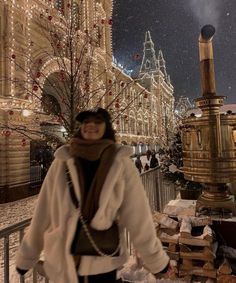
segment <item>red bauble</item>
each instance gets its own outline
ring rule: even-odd
[[[52,16],[48,16],[48,20],[51,21],[52,20]]]
[[[135,54],[133,57],[134,60],[139,60],[140,59],[140,55],[139,54]]]
[[[26,139],[24,138],[22,138],[21,142],[26,142]]]
[[[147,98],[148,96],[148,94],[146,93],[144,93],[144,98]]]
[[[87,83],[85,83],[84,88],[85,91],[89,91],[90,87],[91,86]]]
[[[11,131],[8,129],[6,129],[2,131],[2,135],[6,136],[4,137],[9,137],[11,135]]]
[[[16,58],[16,55],[14,54],[12,54],[11,58],[14,59]]]
[[[38,90],[38,86],[36,85],[33,86],[33,91],[37,91]]]
[[[108,82],[111,84],[112,82],[112,80],[110,78]]]
[[[39,59],[38,62],[38,64],[42,64],[43,60],[42,62],[42,59]]]
[[[105,22],[105,20],[103,18],[101,21],[101,24],[104,24]]]
[[[115,103],[115,107],[118,108],[120,107],[119,103]]]
[[[109,25],[112,25],[113,22],[112,19],[109,19],[108,22]]]
[[[36,78],[39,78],[41,75],[41,73],[39,72],[36,73]]]
[[[120,84],[122,88],[123,86],[124,88],[124,82],[123,82]]]
[[[9,110],[8,113],[9,115],[13,115],[14,113],[14,111],[13,110]]]
[[[23,147],[26,146],[26,142],[22,142],[21,144]]]
[[[108,95],[111,96],[112,96],[112,91],[109,91]]]

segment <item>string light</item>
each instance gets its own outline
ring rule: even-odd
[[[68,24],[68,20],[66,20],[66,14],[62,9],[55,6],[55,1],[39,0],[36,3],[29,0],[25,0],[25,5],[21,5],[15,0],[4,0],[6,4],[10,4],[10,23],[9,27],[11,36],[9,39],[10,75],[10,94],[13,100],[0,99],[0,108],[7,109],[13,109],[22,113],[23,117],[28,117],[28,114],[36,111],[40,111],[41,107],[40,97],[45,81],[51,74],[60,72],[60,65],[58,59],[66,63],[66,65],[70,63],[69,59],[56,57],[52,58],[47,57],[35,59],[32,53],[34,49],[34,44],[32,36],[32,18],[36,15],[42,19],[42,25],[48,23],[54,27],[56,33],[60,34],[60,30],[65,30],[65,24]],[[80,1],[80,8],[82,19],[80,30],[76,30],[75,35],[81,42],[85,42],[87,35],[82,31],[87,30],[91,38],[98,40],[98,29],[102,29],[103,34],[106,28],[111,36],[111,31],[112,20],[109,15],[112,11],[105,11],[102,4],[95,1],[93,3],[93,7],[92,19],[88,17],[91,7],[88,1]],[[14,78],[16,77],[16,65],[19,61],[19,51],[16,45],[16,32],[15,28],[16,20],[16,10],[18,10],[26,15],[25,28],[27,52],[26,62],[26,71],[24,75],[26,78],[26,89],[32,89],[35,95],[30,94],[30,90],[25,96],[25,100],[16,98]],[[108,99],[112,100],[116,93],[121,93],[121,101],[114,103],[114,109],[122,109],[127,107],[127,101],[135,100],[135,96],[142,91],[139,84],[126,87],[126,83],[122,82],[121,83],[115,82],[115,73],[118,69],[114,68],[110,71],[114,76],[110,82],[111,87],[109,91],[97,83],[97,88],[101,88],[99,94],[90,100],[90,104],[98,101],[104,108]],[[107,63],[105,59],[105,47],[109,48],[108,43],[109,37],[102,35],[102,46],[94,59],[91,70],[92,75],[97,76],[99,71],[99,67],[98,62],[102,62],[107,68]],[[152,94],[148,92],[144,92],[140,101],[136,100],[135,104],[141,103],[140,112],[149,104],[153,98]],[[174,88],[170,85],[162,82],[161,86],[163,93],[172,93]],[[32,85],[32,63],[36,63],[37,59],[38,69],[34,75],[37,80],[36,84]],[[72,9],[72,14],[69,13],[70,16],[69,21],[75,20],[74,13],[76,7],[73,5],[67,9]],[[90,93],[87,94],[90,98],[93,89],[96,89],[95,82],[89,83]],[[60,41],[60,46],[65,46],[67,39],[64,35]],[[119,125],[122,125],[122,119],[129,121],[129,112],[127,116],[119,119]],[[88,45],[88,57],[92,52],[91,46]],[[147,111],[145,115],[148,119],[151,111]],[[76,51],[74,53],[74,62],[76,62]],[[102,96],[101,100],[96,98]],[[63,48],[64,53],[67,48]],[[121,78],[125,80],[125,75]],[[47,13],[44,12],[47,8]],[[107,95],[103,95],[105,92]]]

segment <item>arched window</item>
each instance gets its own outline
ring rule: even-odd
[[[97,26],[97,44],[95,44],[99,47],[103,46],[102,45],[102,37],[103,33],[102,28],[101,26]]]
[[[61,114],[61,109],[60,105],[57,100],[54,96],[49,94],[43,93],[41,101],[42,101],[42,104],[44,112],[48,114],[58,115]]]
[[[150,61],[148,60],[146,60],[145,67],[147,69],[151,68],[150,67]]]
[[[63,14],[64,14],[64,0],[55,0],[54,3],[54,7]]]
[[[71,15],[72,21],[76,29],[79,29],[80,27],[80,8],[78,4],[79,3],[73,2],[72,5]]]

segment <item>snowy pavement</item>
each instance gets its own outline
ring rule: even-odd
[[[11,225],[32,217],[33,211],[37,200],[37,196],[33,196],[28,198],[21,200],[4,204],[0,204],[0,229],[2,229]]]

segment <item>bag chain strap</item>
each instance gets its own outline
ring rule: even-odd
[[[100,250],[89,231],[89,230],[86,224],[80,209],[78,200],[77,200],[75,195],[74,188],[71,178],[70,173],[68,168],[67,167],[66,173],[67,179],[67,183],[69,187],[71,196],[74,204],[77,209],[79,212],[79,217],[82,224],[82,226],[88,238],[88,239],[93,247],[100,256],[112,257],[116,254],[117,254],[120,248],[120,234],[119,237],[119,242],[117,247],[115,251],[111,254],[107,254]]]

